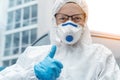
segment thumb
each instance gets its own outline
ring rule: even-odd
[[[56,52],[56,45],[53,45],[49,54],[47,55],[51,58],[54,58],[54,56]]]

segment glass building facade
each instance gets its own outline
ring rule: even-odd
[[[37,27],[38,19],[38,5],[37,0],[9,0],[8,3],[7,20],[7,24],[5,34],[5,39],[4,50],[2,62],[3,66],[9,66],[15,63],[19,55],[24,51],[26,47],[30,45],[36,40],[37,36],[37,31],[38,25]]]

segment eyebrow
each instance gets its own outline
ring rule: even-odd
[[[54,15],[56,18],[57,14],[60,14],[68,16],[80,15],[84,15],[84,13],[75,14],[71,15],[69,15],[62,13],[57,13]]]
[[[70,1],[65,4],[69,3],[72,3],[77,4],[77,3]]]

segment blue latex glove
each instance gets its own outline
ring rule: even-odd
[[[57,46],[53,45],[50,52],[46,58],[41,62],[40,62],[34,66],[34,70],[36,77],[40,80],[55,80],[60,76],[61,70],[63,67],[62,63],[54,59],[53,60],[56,51],[56,47]]]

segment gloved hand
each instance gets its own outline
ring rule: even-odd
[[[60,76],[61,70],[63,67],[62,63],[54,59],[53,60],[56,50],[56,46],[54,46],[56,45],[52,46],[51,50],[47,57],[41,62],[40,62],[34,66],[34,71],[37,78],[41,80],[55,80]]]

